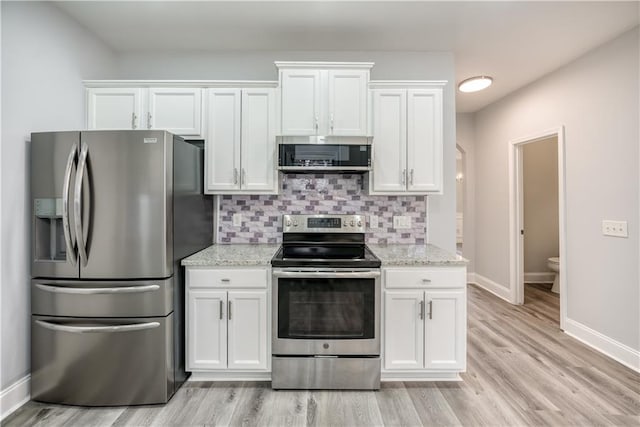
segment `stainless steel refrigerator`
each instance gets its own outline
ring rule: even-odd
[[[186,378],[184,356],[184,273],[179,264],[181,259],[210,245],[212,241],[212,202],[203,195],[203,149],[166,131],[136,131],[88,131],[33,133],[31,139],[32,254],[31,309],[31,395],[34,400],[56,403],[95,406],[166,403]]]

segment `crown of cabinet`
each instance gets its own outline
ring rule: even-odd
[[[368,85],[370,78],[370,70],[374,64],[369,62],[365,63],[345,62],[290,62],[278,61],[274,63],[279,71],[280,93],[280,135],[292,136],[321,135],[350,136],[368,136]]]

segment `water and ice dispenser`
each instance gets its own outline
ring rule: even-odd
[[[64,236],[62,213],[62,198],[38,198],[34,200],[34,209],[35,225],[34,229],[35,237],[34,242],[35,246],[34,250],[35,260],[40,261],[66,261],[66,246]]]

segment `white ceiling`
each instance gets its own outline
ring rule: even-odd
[[[591,49],[639,24],[639,4],[638,0],[622,2],[610,1],[595,2],[509,1],[486,2],[428,1],[401,2],[339,1],[175,2],[157,1],[111,2],[78,1],[56,2],[59,7],[92,31],[117,52],[157,50],[248,50],[453,51],[456,63],[456,83],[470,76],[482,74],[494,76],[494,85],[486,91],[473,94],[456,93],[457,112],[474,112],[571,61]]]

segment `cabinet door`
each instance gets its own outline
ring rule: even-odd
[[[277,174],[276,163],[275,120],[275,89],[245,89],[242,93],[241,155],[241,186],[243,190],[254,191],[275,191]]]
[[[442,89],[429,89],[409,90],[407,96],[408,104],[407,113],[408,187],[408,191],[433,192],[440,192],[442,188],[443,139],[442,120]]]
[[[329,105],[328,116],[329,133],[333,135],[348,136],[360,136],[367,135],[367,89],[369,72],[364,70],[330,70],[328,73],[328,97]]]
[[[148,114],[146,118],[146,126],[150,129],[160,129],[167,130],[178,135],[192,137],[201,137],[202,109],[202,89],[198,88],[151,88],[149,91],[149,101]]]
[[[407,135],[406,128],[406,90],[381,89],[373,91],[373,119],[374,123],[373,154],[372,191],[377,192],[404,192],[406,188],[406,139]]]
[[[188,291],[187,345],[187,370],[198,370],[225,369],[227,364],[227,322],[225,314],[225,308],[227,304],[226,292],[204,291]]]
[[[265,291],[253,292],[238,292],[228,292],[228,369],[267,369],[267,328],[268,324],[267,311],[267,295]]]
[[[424,328],[423,311],[421,305],[424,300],[424,291],[394,291],[385,293],[384,348],[384,369],[419,369],[423,368]]]
[[[240,190],[240,154],[241,132],[241,89],[208,89],[208,110],[207,117],[208,127],[205,148],[205,161],[206,188],[207,192],[218,190]]]
[[[464,291],[425,291],[426,310],[425,323],[425,369],[438,369],[457,370],[464,369],[466,365],[466,322],[465,295]]]
[[[283,135],[315,135],[318,133],[321,119],[320,114],[320,71],[314,70],[282,70],[281,75],[281,131]]]
[[[91,88],[87,90],[87,129],[94,130],[111,130],[136,129],[141,128],[142,112],[142,97],[143,89],[137,88]]]

